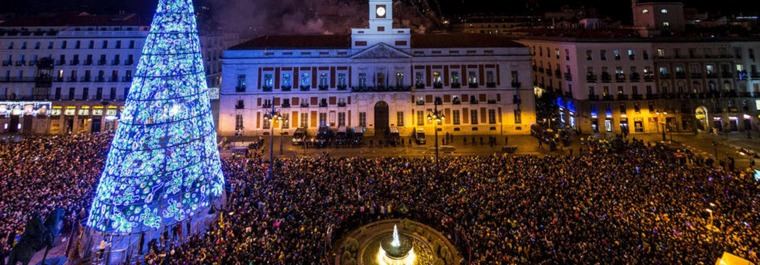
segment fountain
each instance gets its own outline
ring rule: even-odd
[[[407,237],[401,237],[395,224],[392,237],[381,240],[380,244],[380,248],[377,255],[377,263],[380,265],[414,265],[416,261],[416,255],[414,252],[412,241]]]

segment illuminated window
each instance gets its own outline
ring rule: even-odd
[[[659,11],[663,14],[668,14],[669,11],[668,10],[663,8],[664,9],[662,9]]]
[[[642,12],[644,14],[648,14],[649,13],[649,9],[642,9],[641,13]]]

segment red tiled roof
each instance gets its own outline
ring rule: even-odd
[[[351,38],[347,35],[281,35],[279,36],[265,36],[256,38],[232,47],[231,50],[251,50],[274,49],[347,49],[351,48]],[[522,47],[524,46],[514,41],[514,39],[502,36],[471,34],[413,34],[411,40],[412,48],[487,48],[510,47]]]

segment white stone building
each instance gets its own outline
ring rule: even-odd
[[[142,21],[134,15],[98,16],[84,13],[72,16],[64,15],[13,19],[0,24],[0,123],[0,133],[49,134],[82,133],[114,130],[118,123],[119,114],[129,89],[136,66],[141,54],[144,41],[149,31],[149,21]],[[204,60],[210,87],[219,87],[221,64],[220,58],[223,50],[235,39],[223,34],[201,36]]]
[[[268,134],[274,128],[277,135],[291,133],[297,128],[307,128],[312,134],[321,127],[340,128],[360,128],[370,134],[380,134],[396,127],[402,135],[410,135],[416,128],[432,134],[437,126],[426,118],[437,108],[445,117],[438,128],[440,132],[458,135],[473,135],[528,134],[530,125],[535,122],[534,98],[531,83],[529,50],[523,46],[505,38],[470,35],[414,35],[407,29],[393,28],[393,5],[391,0],[369,0],[369,28],[353,28],[350,36],[273,36],[261,37],[239,45],[225,51],[223,61],[223,77],[218,131],[221,136],[248,136]],[[272,124],[264,117],[273,107],[283,115],[285,121]]]

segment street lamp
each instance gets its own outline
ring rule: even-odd
[[[657,114],[659,116],[661,120],[660,124],[662,125],[662,141],[665,142],[667,141],[666,134],[667,127],[666,126],[666,122],[667,112],[656,112],[656,116]]]
[[[439,153],[438,130],[438,125],[443,121],[445,117],[443,113],[438,110],[438,105],[442,105],[441,99],[437,97],[434,102],[434,108],[433,112],[428,114],[427,117],[428,121],[434,121],[435,149],[435,158],[436,168],[438,168],[439,162]]]
[[[267,179],[271,179],[273,176],[273,170],[274,160],[273,156],[274,142],[274,125],[273,121],[282,121],[282,116],[275,108],[274,104],[272,104],[272,109],[265,113],[264,118],[269,121],[270,130],[270,149],[269,147],[270,155],[270,163],[267,175]]]

